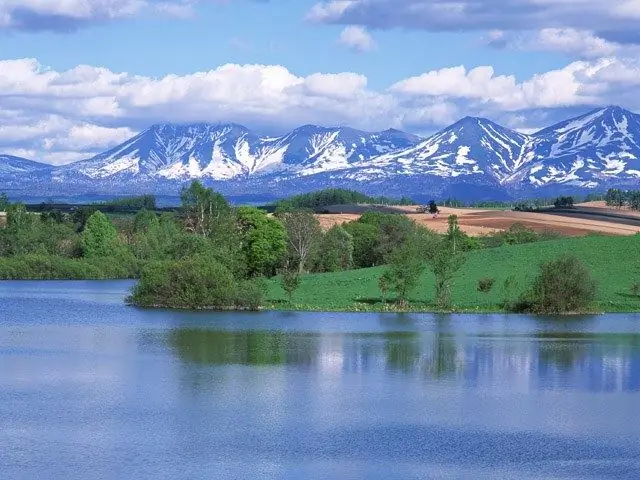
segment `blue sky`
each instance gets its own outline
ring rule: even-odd
[[[371,130],[395,127],[426,135],[465,115],[484,115],[508,127],[529,131],[602,104],[617,104],[640,111],[640,68],[638,58],[640,7],[636,0],[621,0],[613,7],[603,0],[336,0],[325,1],[309,0],[68,0],[48,3],[35,0],[4,0],[0,7],[0,152],[62,164],[114,145],[156,121],[235,121],[263,131],[280,132],[302,123],[338,124]]]

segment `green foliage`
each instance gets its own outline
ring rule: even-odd
[[[285,269],[282,274],[281,279],[281,284],[283,289],[287,296],[289,303],[292,303],[294,293],[300,286],[300,276],[298,272],[289,269]]]
[[[78,259],[73,259],[47,254],[31,253],[33,254],[20,255],[6,258],[0,257],[0,280],[19,280],[23,279],[42,280],[60,279],[67,280],[108,279],[123,279],[134,278],[137,274],[137,264],[130,259],[110,258]]]
[[[156,210],[157,208],[156,199],[154,195],[151,194],[141,195],[142,196],[125,197],[104,202],[97,203],[96,205],[105,206],[115,206],[135,208],[137,209]]]
[[[628,192],[627,197],[627,203],[630,209],[637,211],[640,211],[640,191],[637,190]]]
[[[94,207],[80,207],[75,210],[72,215],[72,221],[77,225],[77,229],[79,232],[83,230],[89,217],[98,210]]]
[[[211,308],[231,308],[235,302],[234,295],[236,283],[230,270],[210,257],[199,256],[180,261],[164,261],[150,263],[142,272],[141,278],[133,290],[129,302],[139,306],[154,307],[164,307],[196,309]]]
[[[353,257],[354,265],[358,268],[363,268],[375,266],[383,263],[378,251],[379,239],[378,230],[378,226],[364,223],[357,221],[343,225],[343,228],[352,236],[353,246]]]
[[[3,192],[0,192],[0,212],[5,212],[10,204],[7,194]]]
[[[282,224],[278,219],[270,217],[263,211],[253,207],[239,207],[237,211],[237,216],[240,227],[242,242],[242,247],[249,276],[273,276],[283,260],[287,250],[287,234]]]
[[[477,289],[480,292],[487,293],[491,291],[493,287],[495,282],[495,278],[487,277],[485,277],[478,280],[478,284]]]
[[[251,278],[253,279],[243,280],[237,283],[234,289],[233,304],[235,308],[246,310],[257,311],[263,304],[265,299],[267,286],[266,285],[263,278]]]
[[[640,236],[617,237],[613,236],[590,236],[574,238],[564,238],[529,244],[503,246],[498,248],[475,250],[465,253],[466,261],[451,278],[451,301],[453,311],[502,311],[512,303],[516,301],[537,275],[540,262],[552,260],[565,252],[572,252],[589,267],[593,278],[598,278],[598,288],[593,306],[595,311],[626,312],[640,311],[640,297],[629,296],[629,286],[638,279],[637,267],[640,263]],[[378,280],[387,267],[377,267],[329,273],[305,275],[295,296],[297,308],[323,311],[340,310],[360,311],[369,310],[378,311],[383,309]],[[430,267],[421,277],[419,284],[408,297],[409,305],[407,309],[418,311],[430,311],[434,309],[433,299],[435,295],[436,279]],[[286,298],[280,281],[269,282],[270,290],[267,301],[275,302]],[[491,277],[497,279],[494,288],[486,293],[477,291],[478,278]]]
[[[605,195],[605,202],[607,206],[611,206],[615,207],[620,208],[625,205],[626,201],[626,196],[625,192],[619,189],[609,189]]]
[[[573,208],[574,204],[574,200],[572,196],[559,196],[554,202],[554,207],[557,208]]]
[[[190,185],[181,192],[182,212],[184,225],[187,231],[218,240],[223,240],[229,237],[234,230],[233,225],[234,219],[231,207],[225,198],[221,194],[205,187],[200,181],[193,181]]]
[[[352,235],[354,247],[354,266],[361,268],[385,264],[389,261],[391,253],[400,246],[404,245],[408,238],[412,236],[419,228],[407,217],[403,215],[378,213],[380,212],[366,212],[357,220],[343,226],[346,231]]]
[[[372,197],[353,190],[339,189],[327,189],[319,191],[303,194],[295,196],[276,202],[276,212],[289,212],[303,210],[312,210],[316,211],[328,206],[334,205],[365,204],[409,205],[413,204],[412,200],[406,197],[399,200],[390,199],[385,197]]]
[[[640,297],[640,282],[636,281],[632,283],[629,290],[632,295]]]
[[[113,255],[119,246],[116,229],[108,218],[102,212],[96,211],[89,218],[82,233],[82,249],[85,257],[107,257]]]
[[[159,227],[159,220],[157,215],[143,207],[136,215],[134,219],[134,223],[133,228],[134,233],[147,233],[156,229]]]
[[[322,272],[329,272],[350,269],[353,265],[354,244],[352,235],[339,225],[335,225],[324,234],[317,250],[315,270]]]
[[[522,295],[519,302],[514,308],[519,311],[528,311],[539,314],[550,314],[577,313],[586,311],[593,301],[596,294],[596,284],[586,266],[575,256],[565,254],[556,259],[543,263],[540,268],[540,272],[534,280],[530,289]]]
[[[439,210],[437,205],[435,201],[433,200],[431,200],[428,205],[428,210],[430,214],[435,214],[439,213]]]
[[[426,267],[424,261],[420,256],[416,245],[408,242],[393,251],[390,257],[389,265],[382,275],[379,281],[379,286],[386,287],[395,292],[399,306],[403,308],[407,306],[409,294],[417,287],[420,278]]]

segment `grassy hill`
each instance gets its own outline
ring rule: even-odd
[[[505,295],[504,281],[511,276],[514,280],[510,296],[514,297],[527,287],[538,272],[540,263],[566,253],[573,253],[586,264],[599,285],[595,308],[599,311],[620,312],[640,311],[640,298],[629,293],[630,284],[640,281],[640,235],[629,237],[592,236],[576,238],[567,238],[523,245],[516,245],[468,252],[467,261],[455,278],[453,289],[453,303],[457,311],[499,311],[501,302]],[[305,276],[294,296],[293,309],[310,310],[383,310],[378,283],[378,278],[385,268],[373,268]],[[434,276],[428,272],[423,275],[420,285],[411,296],[412,309],[428,311],[433,310]],[[273,308],[286,308],[285,294],[277,280],[270,280],[268,299]],[[477,292],[477,281],[485,277],[495,278],[495,285],[490,293]]]

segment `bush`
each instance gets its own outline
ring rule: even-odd
[[[640,282],[634,282],[630,287],[630,293],[635,296],[639,296],[640,298]]]
[[[240,282],[235,289],[234,300],[234,306],[240,309],[245,309],[255,311],[259,310],[263,303],[266,295],[266,286],[262,278],[255,278]]]
[[[150,263],[143,271],[139,283],[134,287],[128,301],[138,306],[164,307],[198,309],[211,308],[228,308],[233,306],[235,302],[235,281],[229,269],[213,259],[206,257],[196,257],[181,261],[167,261]]]
[[[494,285],[496,279],[487,277],[479,280],[478,279],[478,283],[477,290],[480,292],[487,293],[491,291]]]
[[[539,275],[535,279],[530,289],[522,295],[513,309],[519,311],[528,311],[533,313],[544,314],[578,313],[587,310],[594,298],[597,290],[596,285],[588,270],[574,255],[563,255],[557,259],[542,264]]]

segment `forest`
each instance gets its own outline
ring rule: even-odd
[[[461,276],[470,253],[500,247],[558,239],[552,232],[541,234],[516,223],[508,230],[471,238],[459,228],[455,214],[448,217],[449,228],[444,236],[418,225],[405,215],[368,211],[358,219],[323,231],[313,210],[329,204],[373,201],[355,192],[331,190],[300,196],[278,204],[273,215],[263,209],[247,206],[234,207],[221,195],[196,181],[182,191],[180,208],[175,211],[156,212],[154,199],[149,196],[119,200],[118,205],[137,208],[135,214],[110,214],[100,210],[104,205],[86,206],[67,212],[52,210],[35,213],[27,211],[23,204],[8,202],[6,196],[0,196],[6,215],[6,225],[0,229],[0,279],[139,279],[128,301],[137,306],[195,309],[258,309],[275,304],[267,298],[275,282],[284,293],[289,306],[293,307],[295,294],[307,275],[377,268],[377,288],[380,294],[380,308],[403,310],[411,309],[411,297],[428,271],[433,281],[432,310],[449,311],[455,308],[452,292],[457,277]],[[585,266],[574,256],[558,256],[540,267],[539,274],[526,289],[503,301],[499,307],[506,310],[558,312],[586,310],[594,298],[596,287]],[[477,278],[477,291],[492,291],[496,278]],[[316,303],[323,304],[328,292],[318,291]],[[566,272],[563,278],[553,278],[556,271]],[[558,293],[559,284],[563,290],[555,299],[549,292]]]

